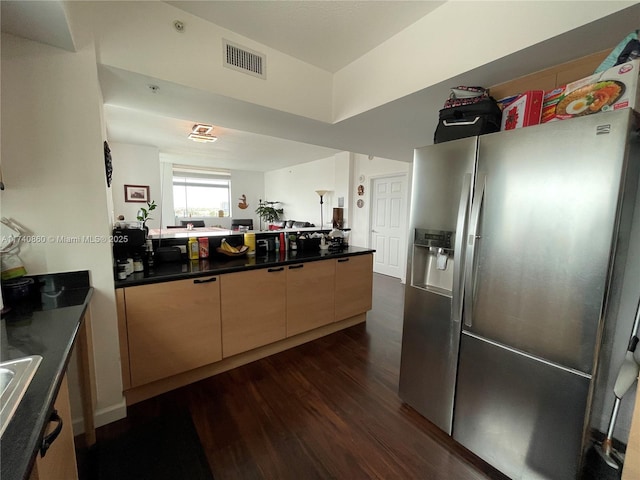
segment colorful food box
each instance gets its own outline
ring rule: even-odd
[[[544,96],[541,123],[545,123],[554,120],[561,120],[596,113],[626,108],[636,108],[640,103],[639,92],[637,86],[640,67],[640,60],[634,60],[623,64],[615,66],[607,70],[568,84],[559,88],[545,92]]]
[[[541,119],[542,106],[544,91],[540,90],[532,90],[519,95],[511,102],[505,105],[502,112],[501,131],[510,130],[539,124]]]

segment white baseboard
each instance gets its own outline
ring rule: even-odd
[[[127,414],[126,409],[126,403],[124,397],[118,404],[108,406],[108,407],[96,410],[94,415],[95,427],[97,428],[110,423],[126,418]],[[84,433],[84,421],[82,417],[78,418],[74,418],[72,423],[74,436],[79,435]]]

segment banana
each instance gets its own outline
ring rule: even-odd
[[[227,243],[226,239],[223,238],[221,242],[221,248],[228,252],[233,253],[238,253],[239,251],[237,248]]]

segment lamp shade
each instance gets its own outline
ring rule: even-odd
[[[316,190],[316,193],[320,196],[322,197],[323,196],[330,191],[326,190]]]

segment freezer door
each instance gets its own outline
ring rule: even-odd
[[[410,229],[410,237],[415,240],[409,248],[399,389],[401,398],[441,429],[450,434],[452,426],[453,404],[460,335],[463,269],[460,259],[464,258],[464,236],[467,212],[470,208],[472,177],[475,164],[476,138],[467,138],[416,150],[414,161]],[[422,232],[442,231],[455,232],[452,251],[446,251],[448,258],[445,270],[437,269],[436,253],[420,238],[416,238],[416,229]]]
[[[580,463],[583,423],[587,401],[590,379],[583,374],[558,367],[463,333],[461,343],[461,351],[453,433],[454,439],[514,480],[564,480],[576,478]]]
[[[467,244],[467,260],[474,268],[467,271],[467,302],[465,306],[465,329],[481,336],[582,372],[591,373],[598,326],[608,281],[610,259],[613,253],[621,179],[625,167],[624,154],[630,115],[629,110],[600,114],[480,137],[479,143],[476,187]]]

